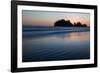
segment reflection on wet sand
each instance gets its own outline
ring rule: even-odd
[[[74,32],[67,34],[63,34],[56,37],[59,38],[63,39],[67,41],[74,41],[72,42],[79,41],[84,41],[90,39],[90,34],[87,32],[75,32],[73,33]]]
[[[46,61],[61,60],[70,60],[85,59],[89,59],[90,57],[90,32],[71,32],[67,33],[53,34],[52,34],[36,36],[32,37],[24,37],[23,40],[23,44],[22,42],[23,46],[23,62],[39,61]]]

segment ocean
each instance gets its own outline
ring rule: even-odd
[[[64,60],[77,60],[90,59],[90,33],[89,28],[85,27],[81,27],[75,28],[76,27],[68,28],[45,28],[47,27],[43,28],[33,28],[27,27],[29,28],[23,28],[23,32],[22,36],[23,34],[22,41],[22,61],[25,62],[30,62],[47,61]]]

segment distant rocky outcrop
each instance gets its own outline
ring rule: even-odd
[[[87,27],[87,25],[85,24],[81,24],[83,23],[79,22],[73,24],[69,21],[71,20],[66,20],[62,19],[57,21],[54,23],[54,26],[65,27]]]

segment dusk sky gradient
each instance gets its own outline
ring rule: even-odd
[[[50,12],[46,11],[41,11],[27,10],[22,10],[22,23],[23,25],[34,26],[54,26],[54,23],[57,21],[63,19],[72,21],[70,22],[72,23],[76,22],[74,23],[81,22],[83,24],[87,24],[87,26],[90,26],[90,14],[88,13],[82,13],[68,12],[60,12],[48,11]]]

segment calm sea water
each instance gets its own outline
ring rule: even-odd
[[[88,59],[90,58],[90,32],[68,32],[66,33],[59,33],[55,34],[41,35],[29,37],[24,37],[22,43],[22,56],[23,58],[22,57],[23,62],[27,62],[40,61],[46,61],[61,60],[73,60]]]

